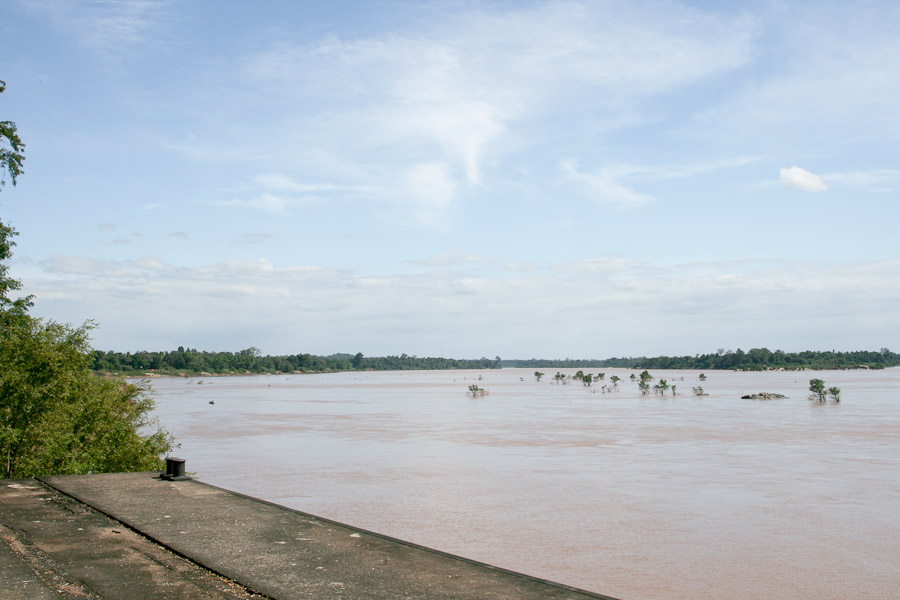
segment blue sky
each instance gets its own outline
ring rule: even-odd
[[[271,354],[352,352],[464,357],[549,358],[702,353],[724,349],[896,349],[900,328],[900,210],[900,7],[894,2],[279,2],[10,0],[0,5],[0,75],[8,89],[0,98],[0,118],[15,121],[27,146],[24,176],[0,193],[0,216],[20,232],[11,271],[36,298],[35,314],[71,323],[95,319],[94,347],[124,351],[175,349],[239,350],[253,345]]]

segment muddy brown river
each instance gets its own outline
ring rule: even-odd
[[[675,394],[641,396],[627,369],[605,369],[606,379],[586,388],[581,382],[555,383],[550,368],[542,382],[535,381],[533,368],[490,371],[432,371],[157,379],[153,381],[158,417],[182,445],[176,452],[201,480],[307,512],[496,565],[629,600],[658,599],[900,599],[900,370],[738,373],[710,371],[701,383],[696,371],[651,371],[678,387]],[[813,376],[842,389],[841,403],[809,402],[807,387]],[[785,394],[785,400],[745,400],[740,395],[764,391]],[[473,383],[489,392],[475,399],[466,393]],[[603,388],[614,374],[621,378],[618,391]],[[700,385],[710,395],[698,397],[691,390]]]

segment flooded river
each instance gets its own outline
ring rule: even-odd
[[[490,371],[433,371],[260,376],[153,380],[158,417],[182,445],[176,452],[203,481],[367,529],[518,571],[629,600],[656,599],[900,599],[900,370],[742,373],[710,371],[701,383],[696,371],[652,371],[677,387],[677,394],[641,396],[627,369],[605,369],[606,380],[585,388],[578,380],[562,386],[553,381],[554,369],[539,383],[530,368]],[[840,404],[809,402],[807,387],[813,376],[844,390]],[[785,394],[789,398],[765,401],[741,399],[741,395],[763,391]],[[466,395],[472,383],[489,391],[483,398]],[[604,391],[612,374],[620,376],[619,391]],[[695,397],[690,388],[701,385],[709,396]]]

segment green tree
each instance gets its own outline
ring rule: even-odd
[[[6,184],[6,175],[8,174],[12,184],[16,185],[17,177],[23,173],[24,153],[25,144],[21,140],[17,133],[17,128],[15,123],[11,121],[0,121],[0,187]],[[5,82],[0,79],[0,94],[5,90]]]
[[[829,387],[826,391],[829,396],[836,402],[840,402],[840,396],[841,392],[840,388],[836,387]]]
[[[653,387],[659,394],[664,395],[669,388],[668,382],[664,379],[660,379],[658,383]]]
[[[809,391],[811,392],[810,399],[822,402],[826,401],[826,390],[824,381],[820,379],[811,379],[809,383]]]
[[[535,371],[534,375],[537,381],[540,382],[541,379],[545,374],[541,372],[537,371]]]
[[[92,357],[88,340],[89,324],[76,327],[22,315],[5,321],[0,337],[0,453],[3,475],[8,478],[71,473],[147,470],[161,468],[163,455],[172,448],[172,439],[149,418],[153,405],[145,387],[95,376],[88,368]]]

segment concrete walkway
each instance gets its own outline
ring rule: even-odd
[[[52,599],[106,600],[131,599],[247,600],[262,597],[248,592],[240,585],[215,575],[125,527],[120,523],[33,479],[29,480],[0,480],[0,597],[4,600],[47,600]]]
[[[243,599],[267,597],[279,600],[310,599],[541,599],[576,600],[608,597],[547,582],[353,528],[194,481],[162,481],[154,472],[53,477],[36,480],[0,481],[0,584],[5,600],[59,598],[116,599],[154,598]]]

